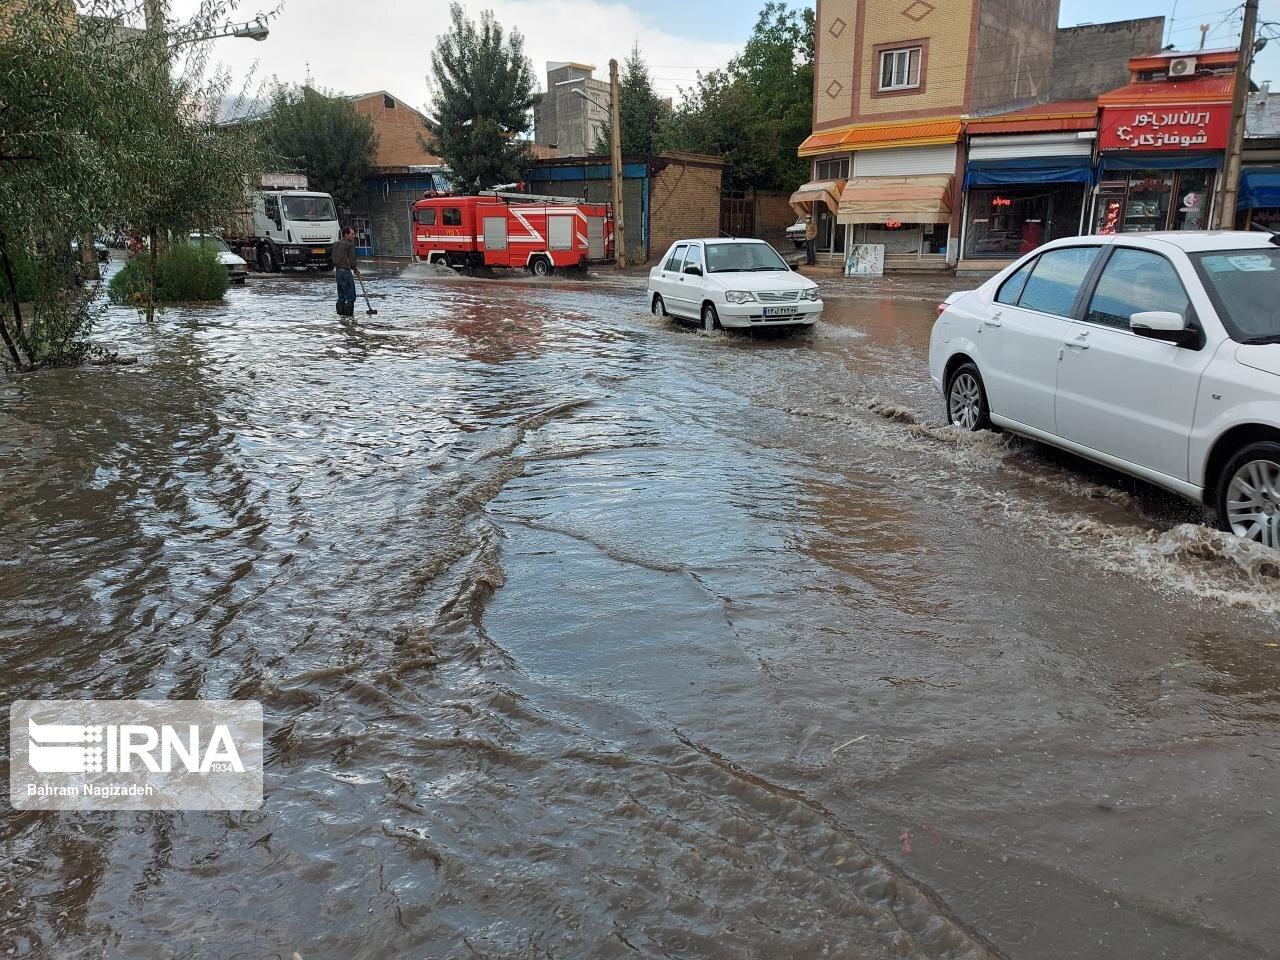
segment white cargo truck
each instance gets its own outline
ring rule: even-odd
[[[332,248],[341,235],[335,203],[330,195],[309,190],[305,174],[263,174],[249,198],[250,202],[224,236],[227,244],[250,264],[263,272],[272,272],[287,268],[312,268],[326,270],[332,268]]]

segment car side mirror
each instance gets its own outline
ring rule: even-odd
[[[1198,340],[1199,333],[1194,329],[1189,327],[1183,315],[1172,311],[1145,311],[1132,314],[1130,318],[1130,329],[1135,335],[1172,343],[1185,347],[1194,345]]]
[[[702,276],[703,272],[701,267],[696,265],[689,265],[684,268],[684,273],[688,275]]]

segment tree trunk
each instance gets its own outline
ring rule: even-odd
[[[9,251],[7,236],[0,231],[0,265],[3,269],[10,297],[9,302],[14,316],[17,338],[20,342],[23,340],[22,331],[23,320],[15,273]],[[28,370],[33,368],[33,364],[28,361],[24,361],[4,320],[0,317],[0,335],[17,369]]]
[[[158,254],[158,229],[153,224],[149,231],[148,274],[147,321],[152,323],[155,313],[156,291],[156,269]]]
[[[80,255],[83,277],[88,280],[101,280],[101,275],[93,233],[89,231],[83,231],[80,237]]]

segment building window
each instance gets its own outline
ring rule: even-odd
[[[886,92],[919,88],[922,54],[922,47],[918,47],[884,50],[880,56],[880,80],[879,91]]]
[[[849,173],[849,158],[845,157],[840,159],[820,160],[815,163],[815,177],[816,181],[835,180],[847,180]]]

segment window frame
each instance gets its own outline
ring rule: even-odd
[[[1186,296],[1187,304],[1187,315],[1183,318],[1189,329],[1200,329],[1193,301],[1185,281],[1172,260],[1161,252],[1133,245],[1116,243],[1109,246],[1101,265],[1096,271],[1089,286],[1088,295],[1078,306],[1078,321],[1091,327],[1121,333],[1141,339],[1151,339],[1146,337],[1139,337],[1128,324],[1124,326],[1116,326],[1089,319],[1091,305],[1107,268],[1116,254],[1122,251],[1130,251],[1149,255],[1165,261],[1173,272]]]
[[[461,228],[463,225],[463,209],[460,207],[442,207],[440,210],[439,226]],[[449,214],[456,214],[457,222],[449,222]]]
[[[434,227],[438,225],[437,207],[427,207],[425,208],[420,208],[415,211],[415,225],[420,226]],[[422,215],[431,214],[430,221],[422,219]]]
[[[706,273],[705,263],[701,244],[695,243],[690,243],[687,248],[686,255],[681,267],[681,273],[685,272],[689,266],[697,266],[702,269],[704,276]]]
[[[664,264],[664,272],[680,274],[683,270],[684,258],[687,253],[689,245],[686,241],[685,243],[678,243],[673,247]],[[677,265],[673,268],[672,266],[673,262]]]
[[[914,95],[922,93],[926,90],[928,50],[928,38],[921,38],[877,45],[873,48],[877,70],[874,82],[871,86],[871,96],[876,97]],[[884,86],[886,59],[905,53],[907,62],[905,84]],[[916,58],[915,83],[911,83],[911,61],[913,54]]]
[[[1106,244],[1072,244],[1038,252],[1035,256],[1036,263],[1019,293],[1017,304],[1000,304],[1000,306],[1013,306],[1043,316],[1069,321],[1078,320],[1083,305],[1091,298],[1101,266],[1110,257]],[[1024,305],[1022,301],[1026,288],[1039,264],[1046,256],[1069,250],[1095,250],[1096,254],[1080,283],[1067,314],[1063,315]]]

